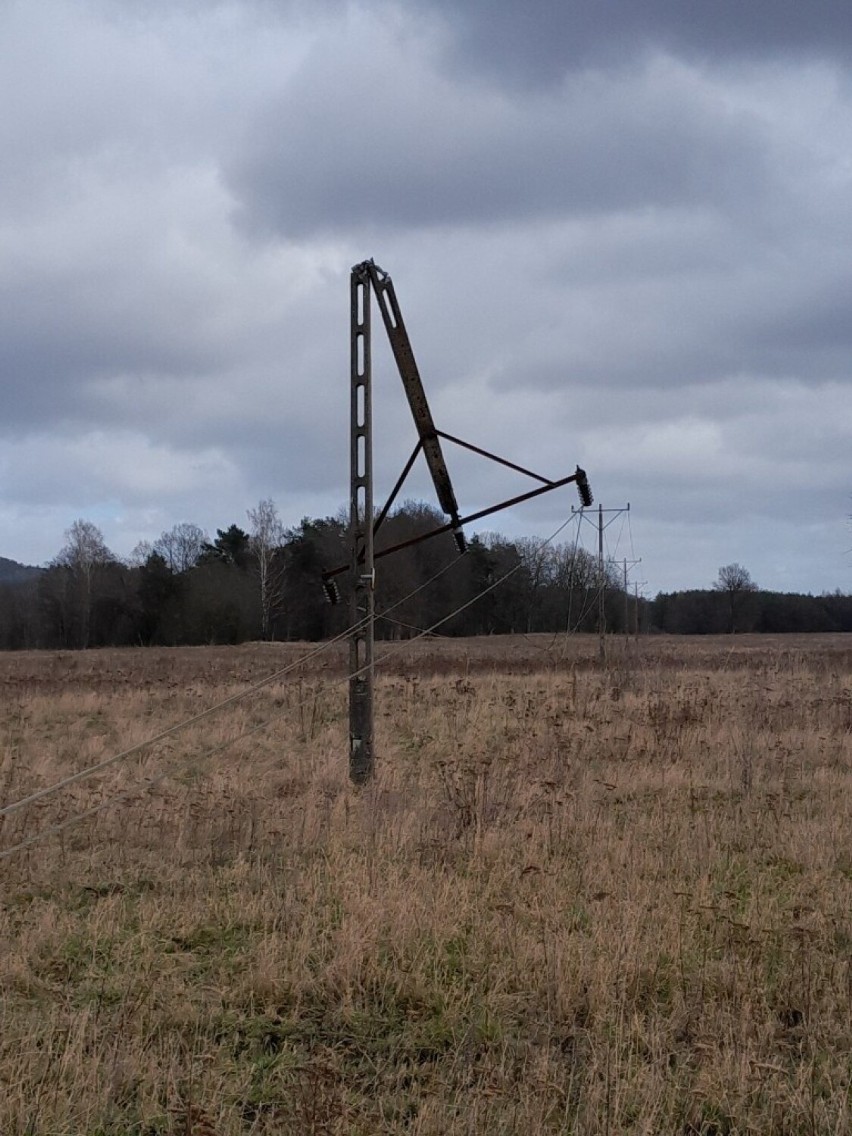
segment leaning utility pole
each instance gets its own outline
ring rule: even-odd
[[[335,577],[350,570],[352,583],[350,644],[349,707],[350,736],[349,767],[351,781],[360,785],[370,781],[374,770],[373,725],[375,585],[375,560],[417,543],[451,531],[460,554],[465,552],[465,538],[462,526],[575,482],[583,507],[592,506],[592,494],[585,471],[578,466],[574,473],[554,481],[442,431],[435,426],[390,276],[369,259],[353,267],[350,279],[350,562],[323,572],[323,582],[327,597],[333,604],[339,600]],[[374,518],[372,446],[371,333],[371,297],[375,296],[417,430],[417,443],[387,500]],[[442,452],[442,440],[458,445],[537,481],[539,487],[462,517]],[[407,540],[375,550],[375,538],[420,453],[424,456],[442,509],[449,521]]]
[[[369,780],[373,771],[374,600],[373,483],[372,472],[372,400],[371,395],[370,278],[365,265],[357,265],[352,271],[350,282],[351,303],[350,478],[350,543],[352,580],[350,658],[350,743],[349,766],[351,780],[359,785]]]

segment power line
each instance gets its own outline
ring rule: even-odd
[[[524,566],[522,561],[518,561],[514,566],[447,615],[443,616],[429,627],[421,631],[417,636],[396,645],[397,649],[404,648],[421,638],[433,633],[438,628],[458,615],[505,582]],[[571,522],[573,518],[569,517],[547,538],[539,545],[540,550],[552,543]],[[390,657],[393,652],[389,651],[375,661],[380,662]]]
[[[29,805],[73,784],[77,783],[128,757],[132,756],[174,735],[189,726],[194,725],[223,709],[259,691],[348,636],[352,629],[348,629],[301,658],[261,680],[257,683],[174,725],[136,744],[93,765],[68,776],[53,784],[36,791],[17,801],[0,808],[0,818],[10,815]]]
[[[25,849],[107,809],[141,792],[146,792],[181,770],[199,767],[203,762],[264,729],[284,715],[307,704],[309,700],[305,699],[294,707],[289,707],[207,751],[191,763],[180,763],[177,768],[165,770],[146,781],[144,785],[136,785],[44,829],[0,852],[0,860],[4,860]],[[432,633],[502,584],[524,565],[519,562],[468,600],[411,639],[395,646],[403,648]],[[0,816],[16,811],[24,805],[70,784],[93,771],[94,767],[29,797],[5,809]],[[225,700],[194,718],[178,725],[182,727],[192,722],[197,722],[217,709],[231,704],[249,691]],[[430,585],[446,570],[446,566],[430,579],[392,606],[388,611]],[[149,740],[98,765],[97,769],[117,761],[121,757],[152,744],[155,739]],[[543,548],[554,541],[570,522],[570,518],[539,546]],[[358,676],[356,671],[330,683],[333,686],[341,685]],[[320,653],[319,649],[283,670],[291,670],[309,658]],[[253,692],[269,684],[275,676],[271,676],[250,690]],[[380,663],[391,657],[394,652],[390,649],[374,661]],[[159,734],[157,740],[175,733],[179,726]],[[322,646],[325,648],[340,640],[347,631]]]
[[[349,636],[355,628],[350,627],[312,650],[305,655],[247,688],[139,743],[26,796],[0,808],[0,818],[10,815],[65,788],[82,781],[118,762],[136,754],[178,733],[189,725],[194,725],[233,704],[256,693],[290,673]],[[383,616],[409,600],[431,585],[458,562],[454,560],[444,566],[406,595],[385,609]]]
[[[7,849],[0,851],[0,861],[76,824],[141,792],[146,792],[179,772],[199,767],[210,758],[230,748],[239,742],[265,729],[273,722],[292,710],[297,710],[308,704],[309,699],[304,699],[293,707],[288,707],[262,722],[213,747],[192,761],[180,763],[177,767],[165,770],[145,780],[144,784],[136,784],[131,788],[120,792],[79,813],[73,815],[44,829]]]

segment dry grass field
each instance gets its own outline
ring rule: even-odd
[[[7,1136],[246,1136],[250,1134],[678,1134],[847,1134],[852,1128],[852,644],[843,636],[644,641],[628,650],[614,642],[602,668],[594,639],[540,637],[454,642],[430,640],[390,649],[377,682],[377,779],[366,791],[348,785],[345,652],[332,648],[243,701],[0,820],[0,851],[107,801],[112,804],[0,861],[0,1133]],[[0,658],[0,802],[6,805],[178,723],[308,653],[307,646],[7,655]]]

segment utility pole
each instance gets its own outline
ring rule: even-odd
[[[630,596],[629,588],[628,569],[636,566],[641,563],[641,558],[629,560],[626,557],[623,561],[623,580],[624,602],[624,634],[626,639],[630,634],[629,604]],[[638,626],[638,585],[637,587],[637,597],[635,607],[635,616]]]
[[[354,629],[350,639],[350,744],[349,765],[350,779],[357,784],[364,784],[372,778],[374,761],[373,715],[374,655],[374,582],[371,358],[370,314],[371,310],[371,286],[369,273],[363,264],[353,269],[350,281],[351,304],[350,481],[350,549],[352,578],[351,623]]]
[[[604,531],[602,506],[599,505],[598,516],[598,621],[599,643],[599,658],[602,663],[606,661],[605,620],[605,598],[604,541],[603,537]]]
[[[628,573],[627,560],[624,558],[623,569],[624,612],[624,632],[625,638],[629,638],[629,603],[628,580]]]
[[[631,511],[629,502],[626,507],[606,509],[599,505],[597,512],[597,518],[596,525],[598,537],[598,614],[599,656],[602,663],[606,661],[606,611],[605,607],[606,593],[606,578],[604,548],[604,532],[615,519],[623,513]],[[579,510],[577,515],[591,523],[595,523],[583,510]],[[609,520],[604,520],[604,514],[613,514]],[[576,511],[572,507],[572,513]]]
[[[634,630],[634,636],[638,643],[640,629],[639,606],[639,584],[637,581],[634,586],[635,617]]]
[[[553,480],[436,428],[390,276],[370,259],[352,267],[350,279],[350,479],[349,562],[322,572],[323,587],[330,602],[336,603],[340,597],[334,577],[349,570],[352,580],[349,691],[349,771],[351,780],[360,786],[370,781],[374,772],[374,665],[375,561],[416,543],[451,532],[461,554],[466,550],[463,526],[574,482],[583,507],[591,507],[592,495],[585,471],[578,466],[572,474]],[[419,436],[414,449],[378,515],[374,515],[372,407],[371,308],[375,296]],[[538,487],[462,518],[443,456],[441,440],[456,444],[539,482]],[[375,539],[419,454],[423,453],[441,506],[449,521],[407,540],[375,550]]]

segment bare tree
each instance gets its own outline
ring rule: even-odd
[[[753,592],[759,589],[752,579],[749,572],[746,568],[735,562],[719,569],[718,577],[713,586],[714,590],[722,592]]]
[[[127,558],[126,563],[133,568],[138,568],[144,566],[154,551],[152,544],[146,540],[140,540],[135,546]]]
[[[90,637],[92,601],[98,572],[107,565],[114,562],[115,558],[106,545],[100,529],[91,522],[78,518],[65,533],[66,542],[51,566],[66,570],[79,605],[80,645],[84,648],[88,646]]]
[[[285,531],[274,502],[270,498],[259,501],[257,508],[246,510],[251,527],[250,547],[259,581],[261,616],[261,632],[263,640],[270,639],[273,614],[281,601],[284,581],[284,562],[280,550],[284,541]]]
[[[541,593],[551,581],[554,566],[553,549],[546,543],[533,537],[522,537],[513,541],[526,573],[526,581],[528,594],[527,605],[526,631],[531,632],[539,606]]]
[[[597,559],[593,554],[575,544],[566,543],[553,546],[554,570],[555,581],[560,587],[569,591],[578,590],[592,590],[597,588],[599,581],[599,571]],[[608,576],[608,587],[616,583],[613,577],[613,569],[611,564],[607,564],[604,569]]]
[[[737,629],[739,618],[746,604],[747,597],[759,590],[758,586],[752,579],[750,574],[746,568],[736,562],[720,568],[717,580],[713,585],[713,590],[725,595],[728,603],[729,623],[729,632],[734,633]]]
[[[153,551],[161,556],[171,571],[177,574],[183,573],[195,566],[201,556],[208,539],[207,534],[198,525],[188,522],[175,524],[171,530],[164,531],[153,546]]]

